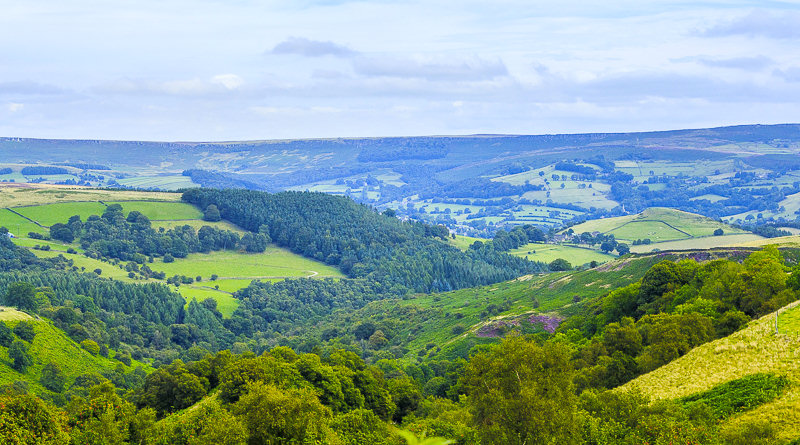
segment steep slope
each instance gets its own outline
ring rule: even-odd
[[[731,418],[728,422],[732,424],[758,419],[769,421],[779,432],[779,437],[783,439],[794,439],[800,436],[800,374],[800,331],[788,329],[794,327],[788,325],[791,315],[800,308],[796,302],[779,310],[782,334],[775,334],[775,314],[770,314],[750,323],[748,327],[727,337],[706,344],[696,348],[684,356],[652,372],[639,377],[625,385],[623,389],[635,388],[655,398],[678,398],[708,390],[720,384],[755,373],[770,373],[787,376],[794,383],[782,397],[752,410]]]

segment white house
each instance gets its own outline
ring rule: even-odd
[[[9,232],[7,232],[8,239],[9,238],[15,238],[15,235],[13,233]]]

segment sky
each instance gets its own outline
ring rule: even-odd
[[[0,0],[0,137],[182,141],[219,141],[305,138],[484,134],[538,134],[662,130],[743,124],[800,123],[800,2],[765,1],[517,0],[474,1],[218,0]]]

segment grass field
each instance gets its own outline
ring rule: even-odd
[[[0,183],[0,208],[50,204],[55,202],[98,201],[134,201],[138,200],[157,201],[180,201],[181,193],[159,192],[149,192],[122,190],[112,190],[89,188],[85,187],[39,184],[22,184]]]
[[[107,204],[120,204],[123,208],[123,210],[126,215],[131,211],[139,211],[151,220],[196,220],[202,218],[203,213],[193,205],[181,202],[164,202],[142,201],[117,201],[109,202],[103,201]]]
[[[29,320],[33,318],[28,314],[17,310],[13,308],[4,306],[0,306],[0,321],[14,321]]]
[[[79,214],[84,221],[89,215],[101,215],[105,210],[106,206],[98,202],[66,202],[60,203],[14,208],[15,211],[45,226],[50,226],[57,223],[66,223],[71,216]]]
[[[249,254],[230,251],[219,251],[206,254],[191,254],[184,259],[179,259],[172,263],[155,262],[149,266],[154,270],[165,272],[167,276],[184,275],[193,277],[201,276],[205,282],[213,273],[222,278],[250,278],[315,277],[343,277],[338,269],[313,260],[302,257],[282,248],[271,246],[263,253],[255,254]]]
[[[35,250],[31,249],[32,253],[41,258],[48,258],[62,255],[66,258],[73,260],[74,266],[87,272],[91,272],[97,269],[101,269],[101,276],[107,278],[111,278],[122,281],[131,282],[141,282],[129,278],[128,272],[118,266],[105,262],[87,257],[80,254],[69,254],[65,252],[51,250],[47,251]]]
[[[227,221],[210,222],[196,219],[188,220],[182,220],[157,220],[151,221],[151,225],[155,228],[162,227],[166,229],[174,228],[175,227],[188,225],[197,230],[204,226],[208,226],[223,230],[229,230],[241,234],[245,233],[246,231]]]
[[[717,229],[723,229],[725,234],[738,234],[749,233],[703,216],[666,208],[649,208],[639,214],[588,221],[572,227],[576,233],[589,232],[613,233],[617,239],[630,242],[637,239],[650,238],[653,242],[709,236]]]
[[[229,293],[203,287],[196,285],[181,285],[176,291],[182,295],[188,304],[193,298],[199,302],[209,298],[216,300],[217,304],[217,308],[224,317],[230,317],[238,306],[239,302]]]
[[[0,227],[5,227],[16,236],[26,236],[30,232],[45,233],[49,232],[45,228],[41,227],[30,221],[4,208],[5,209],[0,209]]]
[[[538,261],[548,263],[558,258],[562,258],[570,262],[574,266],[582,265],[594,261],[600,263],[604,263],[617,257],[603,253],[596,250],[555,244],[531,243],[516,249],[509,251],[510,254],[528,259],[532,261]]]
[[[464,251],[466,251],[469,247],[472,244],[476,241],[480,241],[483,242],[488,241],[487,239],[458,235],[457,234],[455,239],[448,239],[448,243],[455,246]]]
[[[697,347],[684,356],[666,365],[640,377],[627,384],[622,388],[636,388],[654,398],[678,398],[708,390],[718,385],[756,373],[771,373],[777,375],[786,375],[794,383],[784,395],[773,401],[731,418],[725,423],[733,425],[753,420],[769,421],[779,432],[779,438],[785,440],[800,437],[800,387],[796,383],[800,382],[800,335],[775,334],[775,314],[769,314],[749,324],[746,328],[727,337]],[[794,332],[798,327],[797,302],[784,309],[779,322],[789,332]]]
[[[721,236],[711,236],[656,243],[648,245],[644,245],[630,246],[632,252],[637,253],[647,253],[657,249],[662,251],[669,250],[709,249],[719,247],[733,247],[753,243],[758,245],[771,244],[775,244],[760,236],[750,233],[741,233]]]

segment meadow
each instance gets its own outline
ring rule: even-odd
[[[663,242],[646,245],[642,245],[630,246],[631,252],[638,253],[646,253],[651,252],[657,249],[661,251],[676,250],[713,249],[711,248],[724,247],[758,246],[775,243],[771,240],[751,233],[741,233],[721,236],[710,236]]]
[[[528,259],[532,261],[538,261],[548,263],[558,258],[562,258],[570,262],[574,267],[595,261],[599,263],[604,263],[617,257],[596,250],[585,248],[554,244],[535,243],[531,243],[516,249],[509,251],[510,254]]]
[[[163,190],[176,190],[184,188],[198,187],[189,177],[180,175],[165,175],[163,176],[138,176],[116,180],[120,184],[128,187],[141,188],[157,188]]]
[[[179,202],[181,198],[181,193],[161,192],[149,192],[126,190],[112,190],[73,186],[38,184],[22,184],[0,183],[0,208],[50,204],[56,202],[119,201],[134,201],[138,200]]]

